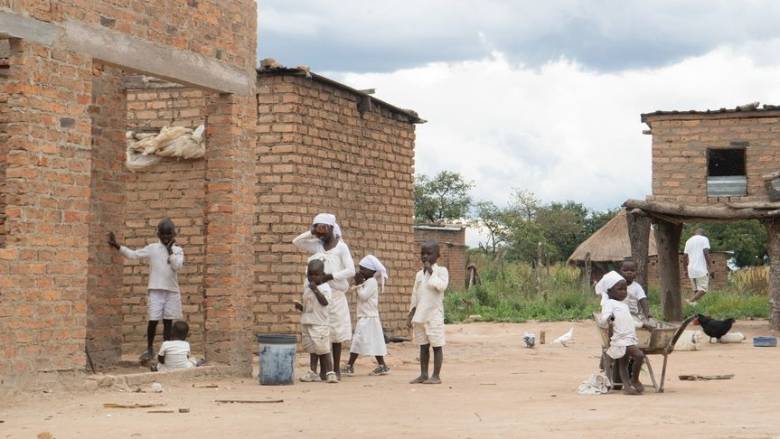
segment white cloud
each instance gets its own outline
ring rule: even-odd
[[[546,201],[576,200],[596,210],[616,207],[629,197],[642,198],[651,191],[650,137],[643,135],[640,113],[658,110],[680,110],[730,107],[757,100],[766,103],[780,103],[780,60],[765,58],[780,42],[780,39],[743,46],[723,46],[701,56],[663,67],[605,73],[587,69],[564,58],[533,68],[511,62],[498,52],[482,60],[452,63],[431,63],[420,67],[392,72],[367,74],[349,73],[331,75],[357,88],[377,88],[377,96],[399,106],[416,109],[429,123],[417,127],[417,173],[432,174],[444,169],[457,171],[476,182],[475,198],[505,203],[513,187],[530,190]]]
[[[273,57],[288,65],[309,64],[316,70],[387,71],[433,61],[456,61],[481,58],[493,50],[500,50],[511,60],[522,60],[536,66],[563,55],[587,66],[612,70],[630,67],[661,65],[704,53],[722,44],[758,41],[778,36],[777,18],[780,13],[780,2],[769,0],[496,0],[401,0],[387,1],[343,0],[263,0],[259,6],[261,57]]]

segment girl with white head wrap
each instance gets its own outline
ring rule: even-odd
[[[330,322],[330,338],[332,345],[334,364],[334,369],[340,377],[339,365],[341,354],[341,343],[350,340],[352,330],[350,313],[346,293],[349,288],[349,279],[355,276],[355,266],[348,246],[341,238],[341,230],[337,223],[335,215],[328,213],[320,213],[314,217],[310,229],[295,238],[292,242],[296,247],[310,254],[322,254],[325,260],[325,271],[327,281],[332,291],[332,299],[329,306]],[[322,229],[321,225],[330,226]]]
[[[603,276],[596,285],[596,292],[602,295],[602,304],[601,311],[596,317],[597,323],[602,327],[612,326],[612,333],[609,346],[605,353],[611,358],[617,360],[625,394],[626,393],[635,394],[643,392],[644,388],[639,379],[639,373],[644,356],[638,346],[638,341],[635,324],[630,312],[629,306],[624,301],[627,295],[625,279],[618,272],[612,271]],[[633,373],[629,377],[628,365],[629,357],[633,362]]]
[[[596,295],[601,296],[601,305],[603,306],[606,301],[609,300],[608,294],[608,290],[616,284],[621,281],[625,281],[625,279],[617,272],[613,270],[605,274],[596,284],[594,288]]]
[[[367,255],[359,262],[359,271],[355,277],[358,300],[357,309],[358,322],[356,324],[350,351],[350,358],[344,373],[350,375],[354,373],[354,364],[360,355],[376,357],[378,365],[370,374],[375,375],[387,375],[390,371],[383,358],[387,353],[383,331],[378,309],[378,301],[379,295],[384,289],[384,284],[388,276],[387,270],[378,258],[372,255]],[[382,285],[381,291],[378,282]]]

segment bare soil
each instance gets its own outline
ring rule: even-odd
[[[448,325],[442,385],[411,385],[406,382],[418,375],[417,347],[410,343],[389,345],[391,376],[369,377],[374,362],[367,358],[358,360],[356,377],[344,378],[340,384],[304,383],[280,387],[260,386],[253,379],[227,378],[187,381],[165,385],[163,393],[131,393],[111,390],[25,394],[0,402],[0,438],[33,438],[41,432],[50,432],[54,438],[141,438],[164,437],[198,438],[269,437],[365,438],[402,437],[444,437],[451,438],[524,437],[609,438],[613,437],[686,438],[780,438],[779,348],[753,348],[751,341],[753,335],[769,335],[766,321],[736,323],[734,330],[743,332],[749,339],[740,344],[706,344],[697,352],[674,352],[669,358],[665,393],[657,394],[650,387],[644,396],[625,396],[619,392],[596,396],[577,395],[578,384],[597,370],[600,343],[592,322],[558,323]],[[522,332],[546,330],[548,344],[529,349],[522,347]],[[734,373],[734,379],[718,381],[680,381],[679,374],[720,375]],[[164,408],[106,409],[103,403],[162,403]],[[574,325],[575,343],[567,347],[549,344],[553,339]],[[283,400],[282,404],[221,404],[216,399]],[[660,375],[661,357],[650,357]],[[298,377],[306,370],[301,357]],[[154,410],[171,410],[175,413],[148,413]],[[178,413],[178,408],[189,408],[189,413]]]

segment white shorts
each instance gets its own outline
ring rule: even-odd
[[[181,295],[179,292],[175,292],[164,290],[157,290],[153,289],[148,291],[148,321],[171,320],[182,319],[182,312]]]
[[[413,323],[414,337],[415,342],[420,346],[429,344],[433,347],[441,347],[445,345],[445,329],[443,320],[436,319],[425,323]]]
[[[618,359],[623,358],[626,354],[626,346],[620,346],[610,345],[606,352],[609,357],[613,359]]]
[[[340,294],[334,291],[333,297],[328,307],[329,313],[330,337],[331,343],[340,343],[351,340],[352,330],[349,306],[346,297],[343,293]]]
[[[329,353],[331,348],[328,325],[316,325],[302,324],[302,349],[307,353],[319,355],[323,355]]]
[[[691,278],[692,287],[694,291],[700,291],[707,292],[709,284],[709,275],[705,275],[697,278]]]

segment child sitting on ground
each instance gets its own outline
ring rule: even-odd
[[[368,255],[359,262],[359,269],[354,278],[358,295],[357,311],[358,321],[353,335],[349,361],[344,371],[344,375],[354,375],[354,365],[359,355],[375,356],[378,366],[372,371],[370,375],[389,375],[390,370],[385,363],[384,357],[387,353],[382,327],[378,311],[378,299],[380,291],[377,278],[381,279],[382,285],[381,289],[383,293],[385,281],[388,277],[386,268],[374,255]]]
[[[439,255],[439,244],[435,241],[427,241],[421,244],[420,258],[424,267],[417,273],[412,293],[411,308],[408,319],[408,325],[414,329],[414,339],[420,347],[420,362],[421,374],[409,383],[441,384],[440,373],[443,361],[443,348],[445,340],[443,297],[449,281],[447,268],[436,265]],[[433,376],[428,377],[428,367],[430,356],[429,348],[433,346],[434,358]]]
[[[603,283],[607,291],[608,299],[603,302],[601,312],[596,320],[601,327],[607,327],[612,324],[612,334],[609,347],[606,352],[610,358],[618,360],[618,365],[620,376],[625,394],[636,395],[644,392],[644,387],[639,380],[639,375],[644,358],[644,354],[638,347],[638,341],[635,325],[627,304],[623,302],[627,295],[627,281],[615,271],[611,271],[604,276],[599,283]],[[632,369],[629,376],[628,364],[632,360]]]
[[[171,340],[171,327],[173,320],[182,318],[181,295],[176,273],[183,267],[184,257],[182,248],[175,244],[176,229],[172,219],[165,218],[158,223],[157,230],[158,242],[150,244],[139,250],[132,250],[118,243],[113,232],[109,233],[108,244],[120,252],[127,259],[149,259],[148,297],[147,301],[148,313],[147,340],[147,349],[139,358],[142,364],[147,364],[151,359],[154,351],[153,344],[159,320],[163,320],[163,340]]]
[[[186,340],[189,331],[189,327],[187,323],[183,321],[175,321],[172,326],[171,336],[172,340],[164,341],[161,346],[158,356],[158,363],[156,367],[152,366],[152,370],[163,371],[195,367],[199,364],[194,360],[190,358],[190,345]]]
[[[310,369],[307,374],[299,379],[303,382],[317,382],[322,381],[316,371],[318,362],[325,373],[325,380],[329,383],[339,383],[338,378],[334,370],[330,352],[331,348],[329,330],[329,302],[331,298],[331,290],[325,279],[324,255],[314,255],[309,260],[307,268],[307,282],[304,287],[302,303],[295,302],[295,307],[302,312],[301,320],[302,340],[302,347],[304,351],[310,354]]]

